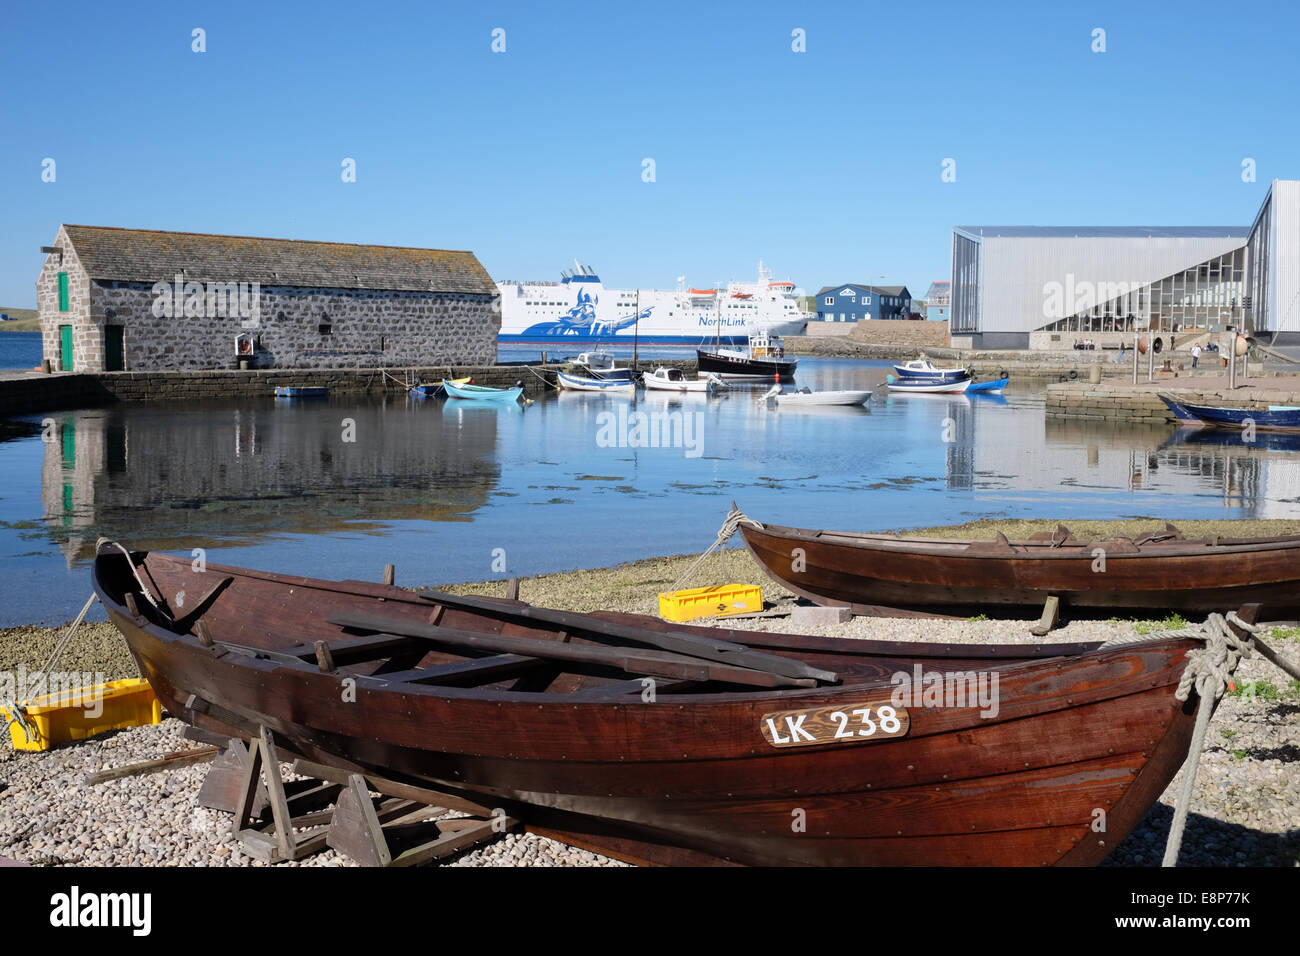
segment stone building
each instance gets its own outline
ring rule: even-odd
[[[252,368],[324,368],[495,364],[500,321],[499,304],[491,277],[471,252],[64,225],[49,248],[37,284],[44,353],[54,371],[134,371],[236,368],[241,358]]]

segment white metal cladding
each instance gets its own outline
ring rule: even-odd
[[[981,332],[1031,332],[1061,317],[1047,314],[1050,284],[1067,288],[1084,283],[1131,283],[1141,287],[1244,246],[1247,230],[1225,228],[1223,236],[1206,236],[1203,228],[1194,236],[1178,236],[1176,227],[1146,235],[1105,235],[1065,236],[1066,229],[1052,229],[1053,235],[981,235],[972,228],[956,228],[953,234],[980,242],[978,302],[975,311]]]
[[[1292,332],[1300,331],[1300,181],[1273,181],[1265,206],[1271,205],[1269,251],[1267,294],[1269,311],[1267,323],[1261,330]]]

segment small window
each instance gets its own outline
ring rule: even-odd
[[[318,331],[321,336],[330,336],[332,333],[332,324],[326,323],[322,323],[318,325]]]
[[[68,273],[64,272],[59,272],[57,277],[58,281],[58,307],[60,312],[65,312],[69,311],[69,292]]]
[[[834,296],[826,296],[824,299],[824,305],[834,305]]]

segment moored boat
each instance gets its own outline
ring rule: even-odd
[[[410,387],[409,393],[423,397],[446,397],[447,393],[442,382],[436,383],[419,383]],[[472,379],[468,377],[449,380],[453,385],[464,386],[471,383]]]
[[[583,366],[589,373],[591,378],[631,381],[633,377],[633,370],[629,367],[623,367],[617,366],[613,355],[607,352],[597,350],[580,353],[571,360],[574,364]]]
[[[792,380],[799,360],[785,354],[782,340],[764,331],[749,337],[747,349],[739,349],[717,346],[697,349],[698,366],[700,375],[715,374],[726,380],[753,381]]]
[[[635,862],[839,865],[1094,865],[1119,843],[1162,793],[1185,757],[1200,699],[1173,697],[1197,640],[1167,635],[1125,644],[964,645],[856,640],[683,626],[627,613],[574,614],[524,604],[354,581],[336,582],[208,564],[198,571],[188,557],[136,552],[102,541],[92,570],[96,592],[167,711],[212,736],[252,739],[267,730],[282,754],[499,808],[538,832]],[[1093,831],[1097,807],[1106,807],[1106,838]],[[952,695],[921,693],[935,680]],[[180,605],[182,591],[203,596]]]
[[[323,398],[328,397],[329,391],[328,387],[322,386],[276,386],[274,394],[276,398]]]
[[[1160,392],[1159,397],[1181,422],[1200,424],[1215,428],[1240,430],[1251,427],[1258,431],[1300,432],[1300,407],[1271,405],[1265,408],[1207,406],[1189,403]]]
[[[507,403],[514,403],[521,397],[523,392],[522,383],[518,383],[513,387],[503,389],[471,384],[457,385],[450,380],[443,379],[442,385],[448,397],[465,400],[488,401]]]
[[[623,393],[630,394],[635,392],[635,384],[632,380],[619,378],[603,379],[574,375],[561,371],[557,371],[557,379],[559,387],[564,390],[609,393]]]
[[[807,388],[792,392],[782,392],[779,384],[762,397],[773,400],[781,406],[861,406],[870,399],[872,394],[871,390],[839,390],[813,391]]]
[[[972,393],[1001,394],[1009,383],[1009,378],[1001,378],[983,382],[971,381],[967,387],[966,391]]]
[[[1049,596],[1057,596],[1064,605],[1081,608],[1207,612],[1258,602],[1273,619],[1300,615],[1300,537],[1186,539],[1173,526],[1138,537],[1079,541],[1063,527],[1014,542],[999,534],[992,540],[949,539],[803,529],[765,524],[746,518],[738,526],[747,547],[768,574],[796,594],[823,605],[862,608],[888,607],[928,610],[998,606],[1042,607]],[[804,556],[796,572],[790,558],[793,549],[802,549]]]
[[[887,380],[887,386],[889,390],[902,393],[961,393],[967,391],[971,383],[970,377],[961,380],[945,381],[916,379],[904,380]]]
[[[681,368],[659,367],[651,373],[643,373],[642,380],[648,390],[690,393],[705,393],[720,388],[726,388],[725,383],[717,376],[712,374],[704,375],[695,379],[687,379]]]
[[[893,366],[895,372],[900,381],[918,380],[944,382],[958,381],[971,378],[971,372],[966,368],[960,367],[944,368],[936,367],[928,359],[922,358]]]

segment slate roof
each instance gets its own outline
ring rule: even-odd
[[[872,293],[893,296],[900,296],[907,291],[905,286],[874,286],[869,284],[848,282],[836,285],[823,287],[816,295],[822,295],[828,292],[838,290],[848,286],[864,289]]]
[[[265,286],[318,287],[399,291],[427,291],[495,295],[497,289],[484,268],[472,252],[129,229],[65,224],[64,229],[89,276],[96,280],[143,282],[173,281],[177,274],[198,282],[257,282]]]

